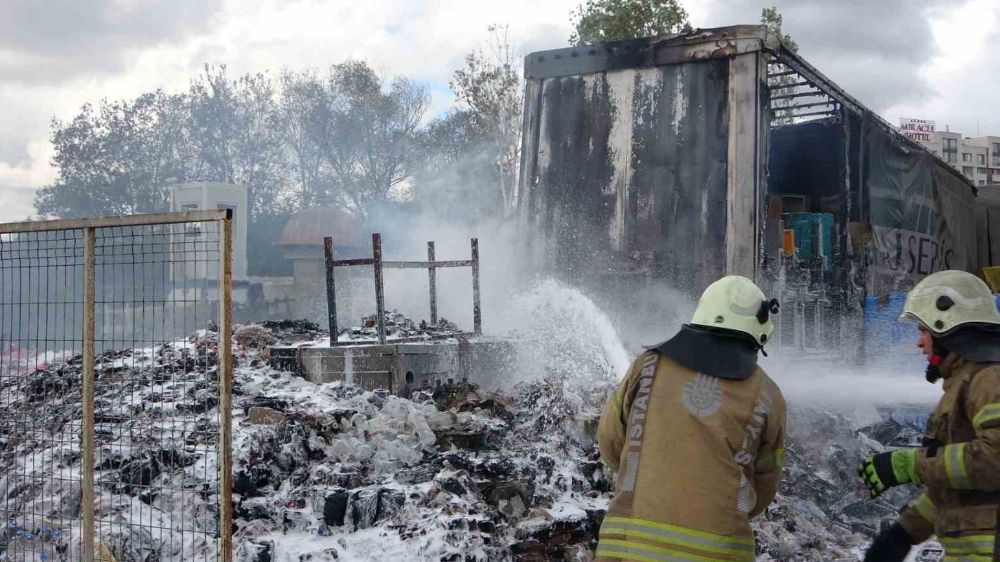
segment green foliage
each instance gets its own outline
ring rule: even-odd
[[[324,125],[315,139],[330,171],[333,193],[329,193],[347,210],[363,216],[368,205],[388,198],[393,189],[405,182],[416,169],[420,155],[417,136],[420,123],[429,103],[429,97],[424,87],[404,78],[397,78],[387,85],[365,62],[349,61],[332,67],[326,86],[325,107],[315,108]]]
[[[461,112],[451,124],[460,123],[468,136],[460,141],[469,146],[478,147],[476,160],[490,163],[492,180],[498,186],[499,204],[504,213],[510,209],[520,156],[520,138],[524,100],[520,69],[516,65],[508,29],[494,25],[489,27],[490,38],[485,47],[474,51],[466,56],[466,66],[455,72],[451,85]]]
[[[235,184],[247,188],[251,222],[258,216],[279,215],[286,211],[280,204],[279,194],[283,188],[288,165],[281,135],[281,116],[276,103],[276,89],[271,79],[264,74],[247,74],[232,80],[227,77],[225,65],[214,66],[206,65],[202,76],[192,82],[187,98],[188,117],[187,132],[192,149],[195,153],[194,168],[191,178],[200,181],[215,181]]]
[[[52,161],[58,172],[55,183],[40,190],[36,195],[37,213],[43,217],[69,217],[105,214],[161,211],[167,207],[167,192],[163,187],[168,181],[186,178],[191,172],[191,161],[183,130],[185,110],[184,97],[166,94],[158,90],[130,100],[114,101],[102,100],[96,108],[89,104],[83,106],[80,113],[69,122],[53,121],[51,140],[56,154]]]
[[[688,14],[677,0],[589,0],[578,8],[574,13],[574,31],[570,37],[571,44],[580,45],[637,38],[651,36],[687,32],[692,29],[688,19]]]
[[[362,216],[367,205],[386,198],[390,190],[411,175],[419,157],[417,131],[428,103],[425,89],[402,77],[387,84],[364,62],[350,61],[332,67],[327,77],[319,78],[315,72],[283,73],[277,83],[266,74],[248,74],[230,79],[223,65],[206,65],[185,94],[169,95],[157,90],[131,100],[103,101],[95,108],[88,104],[69,122],[53,121],[51,139],[55,149],[56,182],[38,191],[35,208],[43,218],[160,211],[167,210],[170,183],[212,181],[236,184],[247,188],[251,225],[264,217],[285,216],[296,209],[322,201],[340,204],[344,209]]]
[[[783,19],[782,15],[778,12],[777,7],[762,8],[761,19],[761,23],[771,32],[778,36],[785,47],[792,52],[798,52],[798,44],[792,39],[790,35],[782,34],[782,27]]]

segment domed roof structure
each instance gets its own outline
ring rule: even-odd
[[[322,247],[324,237],[332,237],[335,247],[357,247],[362,248],[370,246],[370,238],[365,235],[364,227],[360,220],[334,207],[321,207],[307,208],[292,215],[284,228],[277,244],[281,246],[315,246]]]

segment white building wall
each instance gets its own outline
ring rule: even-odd
[[[233,278],[238,279],[247,278],[247,212],[248,206],[246,189],[232,184],[208,182],[172,185],[170,192],[171,211],[177,212],[195,210],[205,210],[229,208],[233,210],[233,243],[232,247],[233,261]],[[213,278],[218,276],[218,268],[202,267],[200,271],[186,271],[185,278]]]

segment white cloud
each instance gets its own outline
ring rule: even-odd
[[[380,0],[224,0],[205,9],[186,1],[184,11],[169,12],[169,33],[158,31],[152,36],[120,28],[139,21],[138,29],[147,29],[163,12],[106,12],[107,17],[87,19],[72,37],[54,36],[45,40],[57,43],[40,54],[53,71],[40,79],[0,80],[0,220],[21,219],[30,208],[31,190],[53,180],[47,137],[50,118],[71,119],[82,104],[106,98],[127,98],[158,87],[171,91],[184,90],[205,63],[225,62],[233,73],[312,68],[322,69],[349,58],[364,59],[387,76],[405,75],[428,84],[433,92],[431,113],[443,112],[453,103],[446,84],[467,53],[485,41],[488,24],[508,24],[515,47],[522,53],[564,46],[570,33],[570,13],[583,0],[506,0],[499,2]],[[936,47],[921,46],[921,55],[909,58],[897,32],[877,34],[894,23],[872,15],[873,4],[858,0],[839,3],[774,1],[785,14],[785,31],[798,38],[807,59],[876,109],[888,107],[891,117],[903,113],[974,127],[976,117],[983,119],[983,130],[1000,131],[1000,113],[996,113],[996,68],[1000,67],[998,13],[993,0],[974,0],[966,7],[931,15]],[[772,1],[690,0],[684,2],[695,26],[716,26],[756,22],[761,8]],[[32,49],[47,32],[21,29],[13,39],[0,37],[0,71],[20,49]],[[46,20],[25,16],[19,25],[45,27]],[[907,87],[914,90],[908,105],[890,102],[906,97]],[[115,39],[86,42],[102,31]],[[925,15],[909,10],[906,21],[919,21]],[[831,5],[841,10],[834,25],[830,23]],[[887,54],[889,50],[908,61],[909,68]],[[944,56],[925,61],[935,48]],[[936,5],[957,0],[921,0]],[[927,82],[933,89],[920,91]],[[103,0],[86,0],[101,6]]]
[[[1000,69],[1000,6],[993,0],[973,0],[960,9],[936,13],[932,37],[939,51],[933,60],[921,70],[921,75],[933,88],[934,96],[923,103],[897,104],[888,109],[887,114],[895,122],[901,117],[923,118],[937,121],[937,125],[942,131],[946,126],[967,136],[978,136],[977,127],[982,134],[1000,135]]]

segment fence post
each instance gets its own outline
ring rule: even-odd
[[[95,551],[94,475],[95,459],[94,403],[95,399],[94,371],[95,363],[95,324],[96,278],[95,264],[96,234],[94,227],[85,227],[84,232],[84,287],[83,368],[81,386],[82,416],[81,435],[81,562],[93,562]]]
[[[373,265],[375,282],[376,304],[376,312],[377,316],[376,323],[379,343],[384,345],[386,340],[384,310],[383,273],[382,256],[381,239],[379,233],[372,233],[373,255]]]
[[[436,269],[434,264],[435,260],[435,244],[432,240],[427,243],[428,261],[429,286],[430,298],[430,316],[432,325],[437,325],[438,321],[437,310],[436,275]]]
[[[337,343],[338,339],[337,312],[335,292],[334,257],[334,253],[332,237],[324,237],[325,268],[326,274],[326,293],[328,309],[328,325],[331,343]]]
[[[232,374],[232,297],[231,293],[232,267],[232,210],[219,223],[222,235],[220,253],[219,298],[218,366],[219,386],[220,437],[219,448],[220,486],[219,490],[220,512],[220,562],[228,562],[232,561],[232,481],[231,458],[232,453],[231,416]]]
[[[481,303],[480,305],[480,283],[478,238],[472,238],[471,240],[473,296],[474,333],[477,335],[482,335]]]

